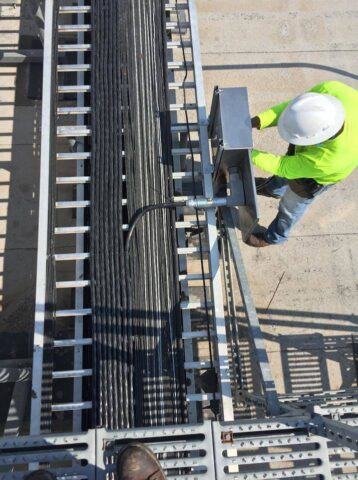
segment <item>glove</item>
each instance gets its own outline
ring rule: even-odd
[[[255,128],[260,129],[261,124],[260,119],[258,116],[256,116],[251,119],[251,124],[252,128]]]

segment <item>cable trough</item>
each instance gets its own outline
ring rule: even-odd
[[[138,210],[146,206],[165,202],[172,197],[170,133],[163,38],[165,31],[163,4],[159,1],[135,2],[92,1],[91,8],[93,22],[92,43],[92,102],[91,217],[91,259],[94,367],[96,371],[95,396],[98,405],[96,423],[111,428],[118,428],[167,423],[182,423],[185,418],[182,402],[184,387],[183,373],[178,360],[181,318],[177,307],[179,300],[177,268],[175,264],[175,218],[173,213],[159,208],[144,217],[134,232],[130,248],[124,252],[125,233],[122,228]],[[123,209],[124,197],[127,205]]]

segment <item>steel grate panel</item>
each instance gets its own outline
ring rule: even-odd
[[[215,478],[214,461],[212,446],[212,434],[210,421],[200,425],[190,426],[156,427],[149,429],[132,429],[128,431],[113,432],[99,431],[97,444],[98,448],[98,468],[99,478],[105,478],[103,471],[110,473],[114,471],[114,460],[121,446],[131,441],[139,441],[147,445],[158,457],[169,478],[196,478],[211,479]]]
[[[65,477],[69,479],[73,477],[85,480],[91,480],[95,478],[96,467],[95,462],[96,455],[95,448],[96,443],[95,438],[97,433],[93,430],[84,434],[74,435],[57,435],[24,437],[20,437],[0,440],[0,476],[2,480],[23,480],[25,474],[32,470],[37,468],[35,465],[40,463],[46,466],[47,470],[51,471],[58,477]]]
[[[217,478],[228,478],[239,480],[285,478],[317,478],[331,479],[327,446],[327,440],[318,436],[310,436],[301,428],[296,428],[301,424],[300,420],[293,422],[281,419],[276,422],[258,421],[254,423],[247,422],[245,427],[233,423],[227,424],[213,423],[213,438],[215,457],[216,474]]]
[[[274,420],[263,420],[223,423],[207,421],[199,425],[190,425],[128,429],[118,431],[94,430],[78,435],[52,435],[41,437],[20,437],[0,440],[0,469],[4,480],[23,479],[25,472],[34,468],[33,463],[41,463],[58,477],[77,478],[92,480],[114,479],[116,457],[123,446],[131,442],[141,442],[148,446],[156,455],[170,480],[174,478],[183,479],[227,480],[275,479],[288,478],[329,480],[357,478],[357,453],[345,447],[338,447],[322,437],[308,433],[308,423],[306,417],[281,417]]]

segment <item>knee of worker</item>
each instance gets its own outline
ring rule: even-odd
[[[284,196],[281,198],[279,206],[279,212],[280,216],[286,218],[293,223],[299,219],[303,214],[306,209],[313,200],[301,197],[288,188]]]

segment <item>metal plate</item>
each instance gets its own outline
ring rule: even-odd
[[[160,460],[162,467],[166,472],[169,478],[197,478],[211,480],[215,479],[214,458],[212,447],[212,437],[211,422],[206,422],[202,425],[186,426],[161,427],[148,429],[134,429],[115,432],[98,431],[97,440],[97,479],[104,479],[106,473],[113,473],[115,469],[115,459],[122,446],[132,442],[140,442],[149,447]]]
[[[308,436],[306,432],[293,427],[291,422],[281,418],[276,421],[248,422],[245,429],[242,425],[232,423],[228,424],[213,423],[213,437],[215,456],[216,479],[228,478],[238,480],[292,478],[331,479],[326,438],[315,436]],[[266,430],[265,435],[261,434]]]
[[[65,476],[69,478],[75,477],[79,479],[95,479],[96,465],[96,454],[95,450],[96,440],[96,431],[92,430],[85,434],[75,435],[52,435],[41,437],[39,436],[10,438],[0,440],[0,478],[3,480],[23,480],[25,474],[31,470],[36,469],[36,464],[42,463],[48,465],[47,470],[51,471],[58,477]]]

